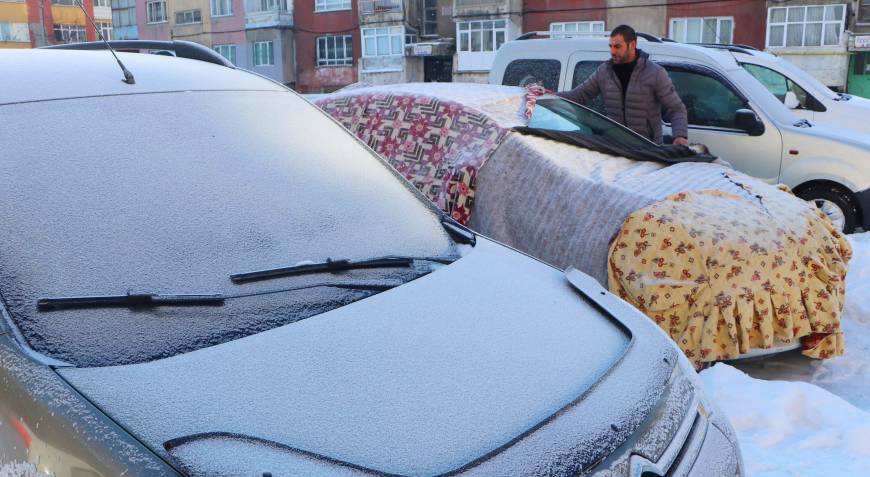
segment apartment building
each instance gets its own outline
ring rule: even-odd
[[[56,44],[92,41],[96,39],[95,30],[87,19],[85,12],[94,19],[103,33],[111,35],[111,9],[106,7],[105,0],[98,0],[98,5],[95,9],[94,0],[81,0],[81,7],[78,0],[0,0],[0,48],[30,48]]]
[[[296,47],[296,73],[297,77],[296,90],[303,93],[322,93],[331,92],[358,81],[358,67],[361,54],[357,3],[349,0],[296,0],[295,5],[296,26],[294,39]]]
[[[423,81],[423,63],[421,57],[406,55],[406,45],[418,43],[421,24],[420,0],[358,0],[358,11],[360,34],[362,46],[359,70],[359,82],[374,84],[385,84]]]
[[[520,35],[523,28],[523,0],[454,0],[452,17],[456,25],[456,50],[454,61],[453,81],[485,83],[496,52],[502,44]]]
[[[120,40],[134,40],[139,38],[136,10],[136,0],[111,0],[112,21],[113,29],[112,33],[113,39]]]
[[[849,2],[838,0],[809,0],[773,1],[767,0],[767,4],[765,49],[790,61],[816,77],[828,86],[843,91],[846,85],[848,68],[850,60],[848,48],[849,35],[845,32],[851,15]]]
[[[29,4],[22,0],[14,1],[0,1],[0,48],[30,48],[35,45],[35,38],[32,37],[30,30],[31,29],[29,11]],[[35,27],[41,29],[41,23],[37,19]]]

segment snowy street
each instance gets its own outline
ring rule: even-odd
[[[720,363],[701,373],[701,378],[709,393],[728,416],[740,439],[748,475],[756,477],[815,476],[847,476],[870,475],[870,232],[848,236],[854,251],[847,278],[847,301],[842,324],[845,332],[846,354],[824,362],[805,358],[796,351],[757,361],[742,363],[734,367]]]

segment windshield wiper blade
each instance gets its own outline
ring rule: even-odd
[[[346,259],[335,260],[328,258],[323,262],[297,265],[249,272],[234,274],[229,277],[236,284],[275,278],[328,272],[333,273],[350,270],[372,268],[410,267],[414,261],[427,261],[448,264],[453,262],[455,258],[437,257],[386,256],[382,257],[353,261]]]
[[[141,293],[128,293],[124,295],[80,296],[39,298],[36,305],[40,311],[49,311],[76,308],[93,308],[116,307],[141,308],[151,308],[163,306],[223,306],[226,297],[221,294],[163,294]]]

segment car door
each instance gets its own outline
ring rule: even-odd
[[[736,114],[739,109],[752,109],[748,100],[723,76],[711,69],[700,65],[660,62],[667,71],[677,92],[686,106],[689,126],[689,141],[706,144],[711,153],[727,161],[739,170],[772,183],[778,182],[782,152],[782,139],[778,128],[761,114],[755,111],[765,126],[762,134],[753,136],[736,125]],[[664,134],[670,134],[669,118],[662,116],[665,121]]]

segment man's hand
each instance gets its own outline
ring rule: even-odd
[[[552,92],[537,83],[531,83],[525,86],[528,94],[532,96],[540,96],[546,94],[551,94]]]
[[[687,138],[682,137],[678,137],[673,140],[673,144],[676,145],[681,145],[688,146],[689,142]]]
[[[532,83],[527,85],[526,86],[526,97],[524,114],[527,120],[531,120],[536,102],[538,96],[553,93],[537,83]]]

